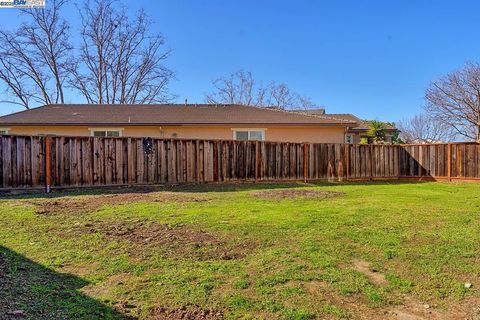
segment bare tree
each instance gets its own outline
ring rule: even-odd
[[[232,73],[229,77],[216,79],[212,83],[214,90],[212,93],[206,94],[205,99],[207,103],[218,104],[237,104],[257,106],[258,102],[263,101],[265,93],[263,88],[256,88],[256,84],[250,72],[239,70],[239,71]]]
[[[163,35],[150,32],[152,24],[143,10],[138,12],[134,18],[129,18],[125,8],[120,7],[116,0],[85,0],[84,5],[79,9],[81,25],[81,44],[75,51],[70,42],[70,27],[67,21],[62,18],[61,11],[68,0],[53,0],[48,2],[45,9],[34,8],[22,10],[22,14],[26,19],[15,32],[0,30],[0,82],[6,92],[6,98],[0,102],[16,104],[28,108],[34,105],[58,103],[65,103],[65,90],[80,92],[87,103],[112,104],[158,103],[168,101],[173,98],[167,87],[174,73],[163,64],[170,53],[166,48]]]
[[[264,105],[267,106],[285,109],[299,108],[298,94],[292,93],[287,85],[282,83],[277,85],[274,81],[266,88],[267,94],[267,99],[263,101]]]
[[[164,48],[164,37],[160,34],[150,34],[152,24],[144,11],[140,11],[134,19],[130,19],[127,14],[125,8],[119,8],[116,1],[87,0],[80,10],[81,18],[81,32],[82,44],[80,48],[79,61],[72,69],[72,78],[69,84],[82,93],[85,98],[89,103],[109,104],[142,104],[167,102],[173,98],[168,92],[167,86],[173,76],[173,72],[164,65],[164,61],[170,55],[170,50]]]
[[[285,84],[272,82],[265,86],[255,81],[251,73],[243,70],[239,70],[224,78],[215,79],[212,83],[214,88],[213,91],[205,95],[205,102],[215,104],[237,104],[261,107],[274,107],[284,109],[305,109],[317,107],[308,97],[303,96],[291,91],[289,87]]]
[[[0,30],[0,80],[4,85],[8,98],[2,102],[20,105],[28,109],[32,103],[48,104],[53,103],[64,103],[64,93],[65,81],[68,76],[67,71],[70,59],[71,46],[68,40],[68,33],[69,27],[65,19],[61,18],[60,12],[66,1],[62,0],[53,0],[47,9],[22,9],[21,14],[27,18],[27,22],[22,23],[16,32],[11,32],[4,30]]]
[[[451,128],[458,134],[468,139],[480,141],[480,65],[477,63],[467,63],[465,67],[459,70],[455,71],[432,83],[426,92],[426,97],[427,103],[426,110],[435,120],[438,123]]]
[[[317,108],[320,107],[312,101],[310,97],[303,95],[298,95],[298,100],[299,106],[297,107],[304,110]]]
[[[397,126],[401,132],[400,134],[400,138],[407,143],[432,143],[452,140],[455,136],[455,133],[452,128],[444,123],[437,121],[426,113],[421,113],[411,118],[400,121]]]

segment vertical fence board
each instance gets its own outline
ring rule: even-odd
[[[42,185],[43,181],[42,182],[43,162],[44,160],[42,156],[42,145],[43,143],[42,138],[36,137],[32,137],[31,153],[32,173],[32,186],[38,187]],[[61,171],[58,173],[63,176],[63,172]],[[5,147],[9,148],[9,142]],[[4,159],[4,169],[5,167],[5,163],[6,159]],[[9,183],[8,186],[12,186]],[[7,185],[4,186],[7,187]],[[9,168],[9,163],[8,166]]]
[[[93,153],[92,138],[86,138],[82,139],[82,180],[85,185],[92,185],[93,183]],[[123,168],[122,171],[123,173]]]

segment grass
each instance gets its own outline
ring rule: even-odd
[[[38,195],[0,200],[0,250],[7,281],[0,278],[0,287],[6,294],[0,300],[0,313],[19,309],[32,319],[74,318],[82,319],[125,318],[129,316],[148,319],[155,308],[216,310],[229,319],[276,319],[355,318],[359,313],[377,315],[390,307],[403,304],[406,294],[441,310],[480,297],[476,285],[480,283],[480,185],[428,183],[408,184],[387,183],[363,184],[276,184],[180,187],[133,197],[122,195],[120,200],[109,201],[89,191],[53,195],[54,198]],[[263,198],[255,193],[288,188],[341,192],[342,196],[327,198]],[[364,260],[386,277],[387,285],[377,285],[351,265],[354,259]],[[475,284],[471,289],[464,289],[466,281]],[[38,209],[46,206],[51,210],[46,212]]]

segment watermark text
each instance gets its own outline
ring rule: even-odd
[[[2,1],[0,0],[0,8],[44,8],[45,6],[45,0],[18,0]]]

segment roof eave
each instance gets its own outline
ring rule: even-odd
[[[240,125],[244,126],[247,125],[279,126],[335,126],[350,127],[353,125],[350,123],[257,123],[253,122],[235,123],[166,123],[131,123],[125,122],[107,123],[101,122],[95,123],[91,122],[81,123],[64,123],[60,122],[56,123],[17,123],[11,122],[9,123],[0,123],[0,126],[229,126]]]

